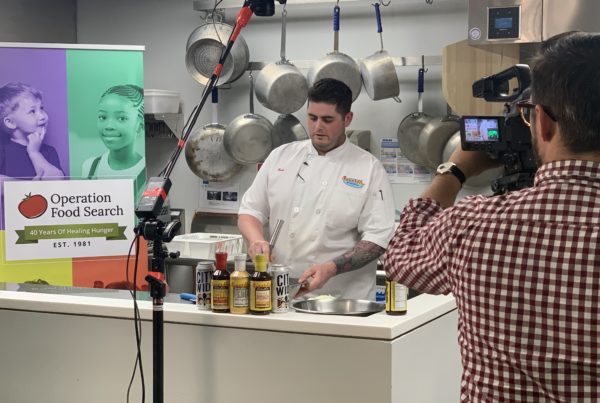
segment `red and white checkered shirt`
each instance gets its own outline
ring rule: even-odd
[[[536,174],[534,187],[496,197],[474,196],[466,198],[452,208],[444,210],[432,199],[412,199],[404,209],[399,227],[389,245],[385,257],[385,267],[388,277],[423,292],[434,294],[454,293],[459,311],[458,339],[462,355],[463,373],[461,385],[461,401],[591,402],[600,400],[600,164],[587,161],[556,161],[543,165]]]

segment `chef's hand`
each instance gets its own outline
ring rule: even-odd
[[[330,278],[336,275],[337,271],[337,267],[333,261],[330,261],[312,266],[303,273],[299,278],[299,283],[309,283],[301,288],[296,296],[297,298],[305,294],[321,288],[325,285]]]
[[[265,254],[269,262],[273,261],[273,257],[271,254],[270,247],[268,241],[264,240],[257,240],[250,243],[247,250],[248,254],[253,261],[257,253],[258,254]]]

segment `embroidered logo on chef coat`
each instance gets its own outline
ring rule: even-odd
[[[345,184],[351,187],[356,188],[361,188],[365,186],[364,180],[360,179],[351,178],[344,176],[343,175],[342,179],[344,183]]]

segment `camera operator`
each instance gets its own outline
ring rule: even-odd
[[[496,163],[481,152],[467,152],[458,147],[447,163],[441,165],[435,178],[420,198],[409,201],[402,214],[400,225],[389,245],[385,257],[385,269],[388,277],[420,291],[432,294],[454,294],[459,312],[458,339],[462,357],[461,401],[598,401],[600,395],[600,161],[600,33],[570,33],[555,36],[543,43],[533,66],[531,99],[519,102],[523,120],[530,127],[534,148],[541,162],[532,187],[492,197],[470,196],[453,205],[465,178],[476,175]]]

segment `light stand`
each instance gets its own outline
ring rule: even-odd
[[[232,33],[216,67],[203,93],[200,103],[193,112],[190,121],[185,127],[185,131],[163,172],[163,176],[150,178],[135,211],[136,215],[141,221],[135,231],[149,241],[153,241],[153,254],[151,268],[145,279],[148,281],[151,295],[153,300],[153,403],[164,403],[164,334],[163,301],[166,294],[167,285],[165,280],[164,263],[166,253],[163,249],[163,242],[170,242],[181,225],[180,221],[173,221],[166,225],[158,218],[171,186],[170,176],[175,165],[207,99],[215,85],[224,64],[242,28],[246,26],[254,11],[259,15],[273,15],[272,7],[265,8],[265,5],[273,4],[273,0],[245,0],[243,6],[239,12]],[[283,3],[287,0],[277,0]]]

